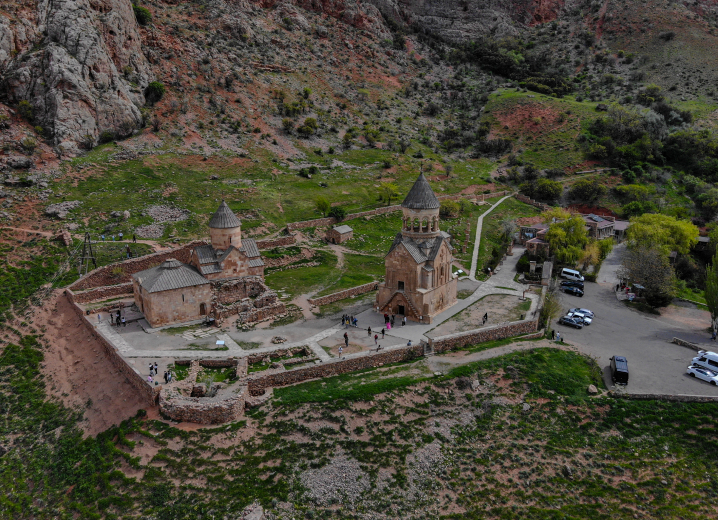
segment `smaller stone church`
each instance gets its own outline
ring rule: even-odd
[[[457,302],[457,278],[452,275],[453,248],[450,244],[450,234],[439,230],[439,215],[440,203],[422,172],[401,204],[403,213],[402,231],[397,234],[389,251],[385,258],[385,280],[379,287],[376,302],[379,312],[404,316],[409,320],[425,323],[431,323],[433,318]]]
[[[132,275],[133,288],[135,303],[152,328],[199,320],[209,316],[220,319],[230,314],[245,314],[249,317],[260,314],[257,310],[264,308],[261,318],[271,315],[273,311],[283,309],[283,305],[277,302],[277,295],[264,284],[264,264],[254,239],[241,237],[241,222],[223,200],[209,222],[210,243],[197,247],[191,252],[189,264],[185,264],[175,259],[169,259],[159,265]]]

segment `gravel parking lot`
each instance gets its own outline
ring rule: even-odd
[[[709,313],[694,308],[670,306],[659,316],[636,311],[617,300],[611,284],[586,283],[584,297],[562,294],[563,311],[576,307],[591,309],[596,316],[591,325],[579,330],[554,323],[554,327],[568,343],[575,345],[582,351],[596,358],[604,370],[604,377],[607,387],[611,387],[609,364],[610,356],[623,354],[628,360],[630,379],[625,391],[634,393],[704,395],[718,396],[718,388],[690,377],[686,373],[686,369],[695,354],[693,350],[670,342],[673,336],[700,344],[708,350],[718,350],[718,344],[710,342],[710,335],[704,330],[710,325]]]

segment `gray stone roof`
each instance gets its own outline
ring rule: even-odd
[[[217,228],[221,229],[226,228],[235,228],[241,226],[241,222],[238,217],[234,214],[224,200],[223,200],[219,207],[212,217],[209,223],[209,228]]]
[[[248,258],[253,258],[261,256],[259,251],[255,240],[250,238],[242,238],[240,251],[244,252]]]
[[[402,203],[401,206],[405,208],[418,210],[429,209],[438,209],[440,204],[429,183],[422,172],[417,179]]]
[[[333,228],[333,230],[341,234],[352,232],[353,230],[350,226],[346,225],[340,225],[342,226],[337,226]]]
[[[201,285],[208,284],[211,282],[206,279],[193,267],[182,263],[175,259],[168,259],[160,265],[131,275],[147,293],[152,293]]]
[[[200,264],[206,264],[216,262],[217,260],[216,254],[214,249],[211,245],[207,244],[208,245],[199,246],[194,249],[194,251],[198,258]]]
[[[403,244],[417,264],[435,259],[438,254],[442,243],[445,241],[450,250],[453,250],[448,238],[443,236],[438,236],[428,240],[420,242],[416,242],[411,238],[402,236],[402,233],[397,233],[387,255],[391,253],[399,244]]]

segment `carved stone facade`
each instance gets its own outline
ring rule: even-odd
[[[453,249],[449,241],[450,235],[439,230],[439,202],[425,177],[421,174],[402,204],[403,218],[402,230],[396,237],[385,259],[386,274],[384,283],[380,284],[376,304],[380,312],[406,316],[410,320],[431,324],[433,318],[456,303],[457,280],[452,273]]]

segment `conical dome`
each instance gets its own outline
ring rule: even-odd
[[[431,187],[428,181],[425,177],[423,173],[421,173],[407,195],[401,205],[402,207],[415,210],[436,209],[440,208],[440,204]]]
[[[237,216],[231,210],[224,200],[223,200],[218,209],[212,217],[209,223],[209,227],[218,229],[235,228],[241,226],[241,222]]]

